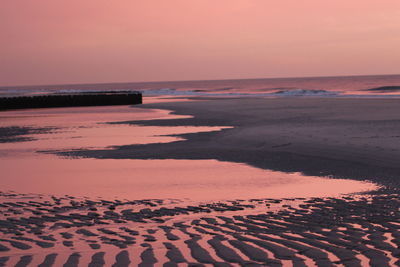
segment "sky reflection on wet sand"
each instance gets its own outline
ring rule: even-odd
[[[62,128],[51,133],[34,135],[37,140],[15,143],[6,143],[0,144],[2,178],[1,183],[3,190],[12,190],[23,193],[66,194],[95,197],[115,197],[131,199],[156,198],[189,198],[195,200],[213,200],[266,197],[274,198],[295,197],[312,197],[335,196],[340,194],[365,191],[376,189],[375,185],[371,183],[348,180],[328,179],[316,177],[307,177],[297,173],[290,174],[258,169],[246,165],[212,160],[122,160],[100,159],[67,159],[48,154],[39,154],[34,151],[106,147],[120,145],[171,142],[183,139],[166,135],[205,131],[221,130],[221,127],[155,127],[118,124],[105,124],[105,122],[148,119],[184,118],[186,116],[172,116],[168,111],[143,109],[135,107],[89,107],[81,108],[46,109],[30,111],[13,111],[1,113],[1,127],[12,126],[53,127]]]

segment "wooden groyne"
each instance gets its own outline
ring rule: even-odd
[[[31,96],[5,97],[0,98],[0,110],[18,109],[41,108],[64,107],[89,106],[123,105],[127,105],[142,104],[142,94],[139,92],[121,92],[115,91],[117,92],[84,93],[76,94],[43,95]]]

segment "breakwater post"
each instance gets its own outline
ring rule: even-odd
[[[123,105],[127,105],[142,104],[142,94],[136,91],[128,92],[125,91],[121,92],[116,91],[114,92],[105,92],[70,94],[38,95],[32,96],[4,97],[0,98],[0,110],[18,109],[41,108],[64,107],[89,106]]]

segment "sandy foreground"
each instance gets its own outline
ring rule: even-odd
[[[400,171],[400,101],[395,99],[206,99],[201,100],[164,103],[144,104],[143,108],[172,110],[176,114],[194,116],[190,118],[113,122],[124,125],[138,124],[152,126],[228,126],[220,131],[180,134],[175,142],[128,145],[117,145],[111,149],[67,150],[52,152],[62,156],[85,157],[99,159],[179,159],[216,160],[234,163],[245,163],[253,167],[288,172],[299,172],[308,175],[372,181],[384,187],[373,192],[332,197],[278,198],[262,197],[198,203],[190,205],[185,199],[160,198],[142,199],[78,197],[71,194],[64,196],[3,191],[0,195],[0,266],[243,266],[399,266],[400,223],[398,186]],[[25,138],[23,134],[13,135],[8,129],[0,136],[16,142],[13,138]]]

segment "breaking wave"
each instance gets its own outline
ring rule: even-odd
[[[334,91],[318,90],[313,90],[299,89],[296,89],[292,90],[283,90],[273,93],[273,95],[280,96],[335,96],[339,95],[339,93]]]
[[[335,96],[339,95],[338,93],[333,91],[319,90],[307,90],[303,89],[283,90],[278,91],[274,92],[262,93],[251,93],[229,92],[209,92],[211,91],[206,92],[197,90],[178,90],[170,88],[161,88],[163,89],[147,90],[142,90],[143,95],[148,96],[164,95],[167,96],[235,96],[258,97],[262,96],[266,97],[271,96],[271,97],[276,96],[285,97],[285,96],[289,97],[312,96]]]

